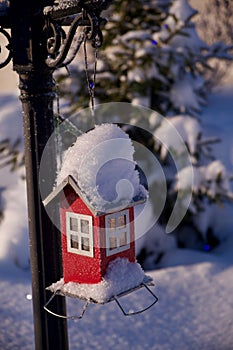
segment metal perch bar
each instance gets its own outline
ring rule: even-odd
[[[136,315],[142,313],[147,310],[151,308],[156,302],[157,304],[158,298],[150,289],[145,283],[142,283],[138,288],[145,287],[149,293],[153,296],[155,300],[150,305],[143,309],[137,311],[131,312],[126,312],[122,305],[121,304],[119,300],[120,297],[127,294],[128,293],[121,294],[123,295],[115,296],[114,295],[114,299],[122,312],[125,316],[129,316]]]
[[[73,319],[71,320],[81,319],[83,317],[86,310],[90,302],[87,300],[84,305],[81,313],[78,317],[77,315],[69,316],[61,315],[54,312],[49,309],[48,310],[48,306],[52,301],[56,295],[60,295],[59,293],[59,289],[58,291],[55,291],[48,301],[44,306],[44,308],[46,311],[54,316],[65,319]]]
[[[146,283],[142,282],[141,284],[131,289],[112,297],[104,302],[99,302],[93,299],[85,299],[72,294],[66,293],[65,293],[60,290],[55,291],[47,302],[44,306],[44,309],[51,314],[57,317],[65,319],[73,319],[71,320],[81,319],[84,315],[87,308],[90,303],[99,304],[103,305],[112,301],[115,301],[122,312],[125,316],[130,316],[139,314],[144,312],[151,308],[151,307],[157,303],[158,299],[158,298],[151,290]],[[80,300],[85,300],[85,303],[83,307],[82,311],[80,315],[76,315],[68,316],[58,314],[52,311],[48,308],[49,304],[51,303],[55,296],[65,296],[73,298],[77,298]],[[121,304],[119,300],[120,298],[133,292],[143,287],[146,288],[147,291],[153,296],[154,300],[150,305],[145,308],[142,309],[134,312],[126,312],[124,308]]]

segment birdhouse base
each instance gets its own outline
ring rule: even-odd
[[[136,262],[131,262],[126,258],[117,258],[111,262],[110,262],[105,275],[101,282],[94,284],[87,284],[71,282],[65,283],[63,278],[58,281],[46,289],[54,293],[44,307],[47,311],[57,316],[62,317],[48,310],[48,306],[54,297],[58,295],[68,297],[77,298],[85,301],[85,303],[81,316],[72,316],[67,318],[82,318],[83,315],[89,303],[105,304],[111,301],[115,300],[117,304],[125,315],[143,312],[156,303],[158,299],[149,288],[148,286],[153,284],[152,278],[146,275],[139,264]],[[134,312],[125,312],[119,300],[120,298],[137,290],[143,287],[153,297],[153,301],[149,307],[147,307],[140,311]]]
[[[47,288],[52,292],[59,290],[65,295],[71,295],[76,296],[80,299],[93,300],[100,303],[108,301],[112,296],[120,294],[135,287],[139,285],[143,282],[146,277],[144,272],[141,267],[137,262],[131,262],[126,258],[122,258],[118,257],[110,262],[108,266],[105,274],[100,282],[96,283],[87,283],[69,282],[65,282],[64,279],[61,279]]]
[[[115,301],[118,306],[122,312],[126,316],[130,316],[134,315],[139,314],[147,310],[157,303],[158,298],[152,291],[148,286],[154,286],[154,282],[149,276],[145,276],[144,280],[138,285],[121,293],[117,295],[114,295],[110,298],[102,302],[91,298],[87,299],[81,295],[73,294],[64,290],[64,288],[58,289],[54,291],[52,295],[46,304],[45,303],[44,309],[51,314],[55,316],[61,318],[77,320],[75,319],[81,319],[84,315],[87,308],[90,303],[99,304],[103,305],[112,301]],[[85,301],[80,315],[76,315],[68,316],[58,314],[54,312],[48,308],[52,300],[57,296],[63,296],[67,297],[76,298]],[[152,296],[153,300],[148,306],[136,311],[126,311],[119,299],[142,288],[145,288],[148,293]],[[65,284],[62,285],[65,286]]]

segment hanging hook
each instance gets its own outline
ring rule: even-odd
[[[84,51],[84,57],[85,71],[87,84],[90,98],[90,102],[91,112],[93,118],[94,124],[95,122],[95,92],[96,76],[97,70],[98,52],[98,48],[95,48],[94,68],[93,71],[93,79],[94,80],[90,81],[88,73],[88,61],[86,43],[86,37],[84,40],[84,47],[83,45]]]

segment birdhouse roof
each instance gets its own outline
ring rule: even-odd
[[[78,137],[75,143],[65,153],[61,169],[58,174],[57,179],[58,186],[53,192],[52,198],[55,196],[69,184],[77,194],[78,194],[93,213],[106,213],[110,211],[115,211],[119,208],[125,208],[147,199],[147,192],[144,187],[140,182],[139,173],[137,169],[137,165],[133,158],[134,148],[132,141],[126,133],[119,127],[115,124],[102,124]]]
[[[69,175],[43,200],[43,203],[45,207],[57,201],[66,188],[69,187],[78,195],[90,210],[94,216],[102,216],[100,215],[109,214],[118,211],[140,204],[144,203],[146,201],[146,197],[144,196],[137,196],[133,198],[132,199],[132,200],[125,205],[125,203],[120,204],[120,203],[116,204],[111,202],[107,204],[104,210],[99,210],[91,204],[86,195],[80,188],[74,178],[70,175]]]

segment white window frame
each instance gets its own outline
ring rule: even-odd
[[[130,229],[129,214],[129,210],[125,210],[123,211],[122,211],[111,214],[105,216],[105,227],[106,247],[106,256],[110,256],[129,249],[130,247]],[[116,226],[115,230],[111,229],[108,225],[108,220],[111,219],[116,219]],[[124,215],[126,216],[126,223],[125,227],[120,227],[119,224],[119,218]],[[126,245],[120,246],[120,237],[122,233],[126,233]],[[116,237],[116,248],[111,248],[110,245],[110,239],[111,237],[115,239]]]
[[[88,215],[79,214],[72,212],[66,212],[66,222],[67,244],[67,248],[68,252],[71,252],[76,254],[81,255],[92,257],[94,256],[93,241],[93,232],[92,217]],[[85,220],[89,222],[88,223],[89,233],[87,233],[81,232],[81,220]],[[78,230],[76,231],[72,230],[70,226],[70,220],[71,218],[76,219],[78,223]],[[81,249],[82,245],[82,239],[86,239],[85,238],[87,239],[88,237],[89,241],[90,250],[86,251],[86,250]],[[79,248],[77,248],[71,247],[71,235],[77,236],[77,240]]]

